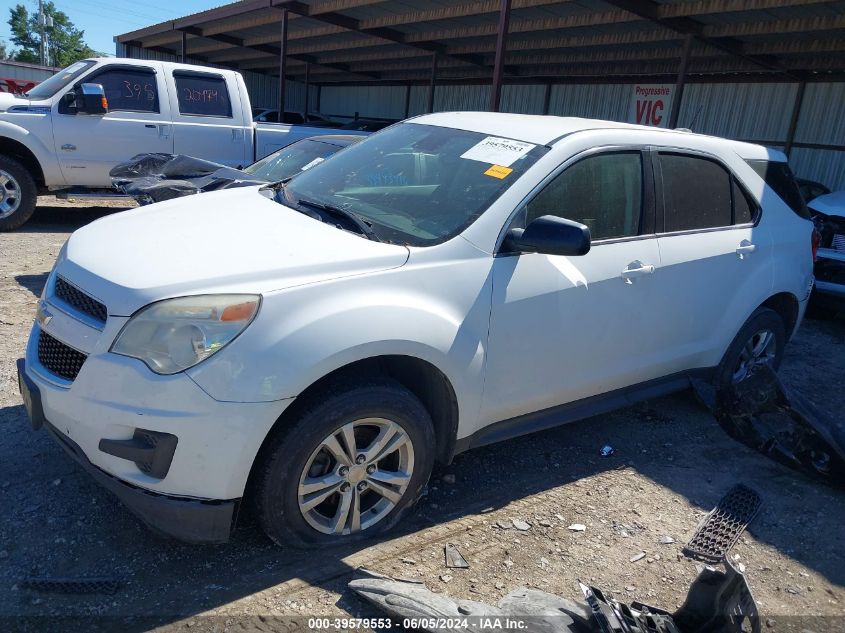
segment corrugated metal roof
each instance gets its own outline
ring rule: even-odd
[[[512,0],[508,46],[524,53],[507,59],[505,80],[528,82],[535,78],[567,80],[577,63],[578,75],[598,79],[611,75],[620,78],[669,77],[677,70],[680,40],[689,32],[698,40],[688,71],[693,81],[741,73],[792,81],[818,71],[845,76],[845,1],[825,2],[818,0],[665,0],[640,5],[620,0]],[[489,77],[492,72],[499,18],[499,0],[468,0],[460,3],[443,0],[245,0],[117,36],[119,42],[170,55],[180,54],[183,32],[187,34],[187,54],[196,60],[273,75],[278,74],[279,26],[283,10],[289,11],[289,75],[300,78],[309,62],[314,80],[320,83],[395,82],[426,82],[426,73],[395,63],[405,55],[409,60],[440,53],[446,68],[457,61],[468,67],[466,73],[446,72],[443,77],[452,80]],[[628,54],[615,56],[586,55],[629,46]],[[557,53],[538,64],[532,61],[531,52]],[[380,50],[390,54],[381,59],[372,53]]]

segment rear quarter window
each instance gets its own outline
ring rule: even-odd
[[[786,204],[799,216],[806,219],[810,219],[810,213],[793,174],[787,163],[763,160],[746,160],[747,163]]]

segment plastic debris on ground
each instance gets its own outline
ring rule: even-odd
[[[839,486],[845,485],[845,416],[835,419],[825,414],[805,398],[785,387],[771,368],[765,365],[725,393],[717,393],[711,384],[697,379],[691,381],[698,398],[716,418],[720,425],[730,436],[781,463]]]
[[[695,538],[701,535],[726,535],[711,542],[704,559],[717,562],[700,568],[683,605],[673,613],[640,602],[622,603],[598,588],[578,581],[585,602],[577,602],[538,590],[519,587],[506,594],[495,606],[480,602],[453,598],[429,590],[422,580],[398,579],[359,568],[349,586],[356,594],[396,619],[417,618],[421,629],[432,632],[446,630],[438,623],[450,618],[461,631],[477,632],[490,631],[491,618],[507,618],[520,623],[519,628],[534,633],[761,633],[761,624],[756,601],[741,570],[733,565],[727,553],[759,507],[759,497],[749,488],[738,486],[729,491],[697,529],[696,535],[684,551],[698,557]],[[442,575],[439,580],[447,583],[452,576]]]

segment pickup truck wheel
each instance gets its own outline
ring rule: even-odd
[[[435,449],[433,425],[427,410],[410,391],[395,381],[384,379],[323,394],[300,408],[295,420],[268,441],[259,459],[254,492],[259,522],[268,536],[277,544],[299,547],[340,544],[376,536],[391,528],[418,499],[431,474]]]
[[[0,156],[0,231],[8,231],[16,229],[29,220],[35,210],[37,195],[36,183],[27,168],[17,161],[7,156]]]
[[[717,369],[715,383],[717,390],[724,392],[747,378],[763,365],[769,365],[773,370],[777,370],[781,363],[786,342],[786,327],[782,318],[777,312],[768,308],[759,308],[749,318],[740,330],[730,345]]]

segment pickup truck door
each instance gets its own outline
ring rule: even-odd
[[[106,115],[77,114],[74,107],[61,98],[52,107],[54,143],[62,173],[69,186],[108,188],[112,187],[109,172],[114,165],[141,153],[156,152],[171,153],[173,149],[173,138],[170,120],[170,105],[160,67],[152,62],[149,66],[112,64],[101,66],[75,83],[98,83],[103,85],[110,110]]]
[[[242,167],[252,163],[252,138],[253,130],[250,112],[243,107],[239,86],[232,74],[177,69],[168,74],[167,80],[175,97],[172,101],[174,136],[174,153],[189,155],[235,167]]]

